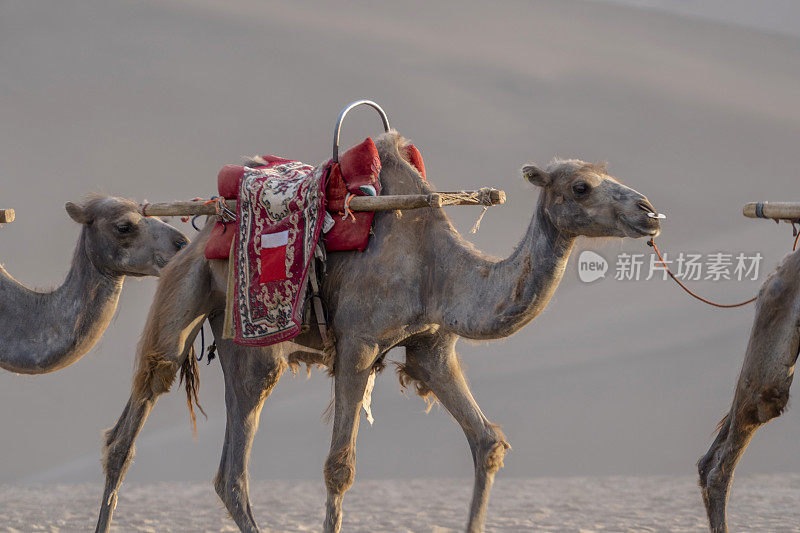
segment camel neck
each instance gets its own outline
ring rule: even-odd
[[[123,276],[111,275],[100,271],[88,257],[86,249],[86,228],[83,228],[74,252],[72,264],[63,284],[51,292],[32,291],[21,285],[4,271],[0,272],[0,294],[4,295],[5,305],[13,306],[13,312],[5,315],[12,317],[0,332],[0,366],[17,373],[44,373],[54,371],[73,363],[91,349],[105,330],[113,316],[122,287]]]
[[[489,339],[506,337],[519,330],[542,312],[551,298],[563,276],[575,239],[559,232],[546,215],[543,193],[522,241],[508,258],[498,261],[485,258],[458,238],[453,245],[452,264],[461,265],[454,270],[461,279],[451,281],[443,286],[450,288],[443,308],[442,323],[446,328],[463,337],[475,339]]]

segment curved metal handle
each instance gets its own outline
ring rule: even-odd
[[[340,113],[336,122],[334,131],[333,154],[333,162],[338,162],[339,141],[342,122],[349,111],[354,108],[361,105],[367,105],[375,109],[380,114],[383,124],[385,132],[389,131],[390,127],[387,115],[381,107],[373,101],[364,99],[365,100],[358,100],[350,103]]]

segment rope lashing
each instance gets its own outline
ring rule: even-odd
[[[350,203],[355,195],[351,193],[347,193],[345,198],[344,205],[344,211],[338,213],[341,215],[341,220],[347,220],[349,215],[355,224],[356,219],[350,207]]]
[[[483,208],[470,231],[471,234],[475,234],[479,229],[483,218],[487,211],[494,203],[487,188],[471,191],[459,191],[450,193],[446,193],[448,196],[447,203],[466,203],[476,205],[481,205]]]
[[[212,198],[215,202],[215,206],[216,214],[222,222],[231,222],[235,221],[236,217],[236,213],[228,207],[224,197],[216,196]]]

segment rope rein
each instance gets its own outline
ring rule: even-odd
[[[673,280],[688,294],[694,298],[709,305],[719,308],[737,308],[747,305],[756,301],[758,296],[752,298],[745,301],[733,304],[722,304],[711,301],[697,294],[680,281],[667,265],[654,241],[652,237],[647,243],[655,252],[662,266]],[[795,231],[795,239],[792,251],[796,251],[800,237],[800,232]]]
[[[757,296],[750,299],[749,300],[734,304],[720,304],[709,300],[700,296],[694,292],[678,279],[664,261],[659,250],[654,241],[655,240],[651,238],[647,243],[655,252],[661,264],[668,274],[683,290],[691,296],[709,305],[720,308],[737,308],[754,302],[757,298]]]

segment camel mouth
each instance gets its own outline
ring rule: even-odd
[[[622,221],[626,228],[632,230],[633,234],[632,237],[657,237],[660,233],[660,227],[656,222],[656,227],[648,227],[632,223],[624,214],[619,214],[619,220]]]

